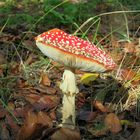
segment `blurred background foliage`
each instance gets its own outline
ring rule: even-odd
[[[71,0],[67,1],[67,2],[63,0],[5,0],[1,0],[0,5],[0,27],[2,28],[5,24],[6,22],[6,27],[23,27],[27,29],[31,29],[35,31],[42,31],[57,27],[58,28],[64,28],[69,30],[73,30],[77,29],[76,25],[79,26],[89,18],[101,13],[102,13],[119,10],[139,10],[140,8],[140,0],[131,1],[129,0],[83,0],[85,1]],[[64,4],[59,4],[62,3]]]

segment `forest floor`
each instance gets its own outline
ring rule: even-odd
[[[129,30],[130,39],[120,39],[117,34],[114,35],[110,34],[104,38],[100,34],[96,36],[96,42],[100,42],[100,46],[104,46],[104,50],[111,55],[118,66],[118,68],[111,72],[103,74],[90,74],[86,77],[84,72],[77,70],[76,71],[79,93],[76,98],[76,130],[60,127],[62,113],[61,112],[63,94],[59,88],[60,81],[61,81],[64,68],[63,66],[49,59],[40,52],[36,46],[34,37],[44,30],[41,26],[37,28],[36,32],[31,32],[25,24],[8,26],[7,25],[8,19],[1,27],[0,38],[0,140],[7,140],[59,140],[63,138],[63,140],[81,140],[79,139],[86,140],[140,140],[140,61],[140,48],[139,27],[136,27],[135,30]],[[93,36],[91,31],[87,36],[90,41],[92,41]],[[103,29],[101,29],[105,35],[104,29],[109,27],[101,23]],[[62,29],[68,31],[67,27],[62,26]],[[0,17],[5,17],[5,14],[0,14]],[[15,12],[20,9],[14,8]],[[69,30],[70,33],[74,32]]]

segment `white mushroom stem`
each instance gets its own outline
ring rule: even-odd
[[[73,124],[74,126],[75,124],[75,97],[76,95],[79,91],[76,84],[76,79],[74,73],[70,70],[65,70],[63,74],[62,81],[61,85],[60,83],[60,88],[64,94],[63,97],[63,101],[62,116],[62,124],[63,124],[67,123],[70,118]]]

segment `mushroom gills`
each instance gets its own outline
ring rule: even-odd
[[[66,66],[78,69],[83,71],[98,72],[102,72],[106,71],[106,69],[104,65],[102,64],[100,64],[94,61],[94,64],[93,61],[88,61],[87,59],[81,58],[77,56],[72,54],[66,53],[63,51],[59,49],[57,49],[48,45],[46,45],[40,42],[36,42],[36,44],[41,51],[43,53],[50,58],[57,62],[61,64],[64,64]]]

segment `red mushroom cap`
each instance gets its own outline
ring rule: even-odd
[[[103,51],[99,48],[98,48],[93,44],[88,41],[82,39],[72,35],[70,35],[59,29],[53,29],[39,35],[34,39],[36,39],[36,43],[39,49],[46,55],[56,61],[60,63],[70,67],[79,69],[84,71],[97,72],[103,72],[105,71],[114,69],[116,65],[110,56],[109,56]]]

